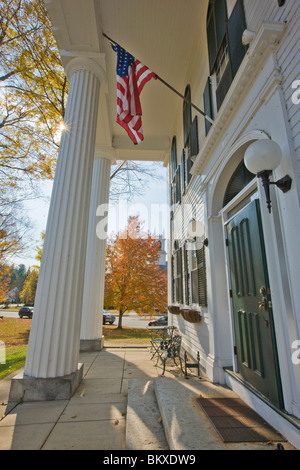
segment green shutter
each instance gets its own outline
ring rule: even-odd
[[[191,153],[191,157],[198,155],[199,151],[198,129],[198,119],[196,115],[192,124],[190,135],[190,143]]]
[[[209,48],[208,47],[209,59],[210,71],[212,70],[217,54],[216,34],[215,32],[214,11],[210,3],[210,6],[207,19],[207,37]]]
[[[183,275],[182,256],[182,249],[181,247],[178,251],[179,273],[178,271],[179,279],[179,294],[178,299],[180,303],[183,303]]]
[[[190,85],[187,85],[185,91],[184,97],[190,102],[188,104],[185,100],[183,103],[183,121],[184,141],[184,145],[186,145],[186,141],[189,135],[190,130],[192,121],[192,116],[191,103],[191,92]]]
[[[175,290],[174,301],[181,303],[183,303],[183,278],[182,257],[182,248],[180,248],[175,252],[174,259],[175,262],[174,267],[174,292]]]
[[[210,77],[208,77],[203,96],[204,107],[204,111],[206,115],[212,118],[212,112],[211,93],[211,88]],[[205,118],[205,127],[206,135],[207,135],[212,124],[207,120]]]
[[[242,36],[243,32],[246,28],[244,9],[242,0],[238,0],[234,8],[228,21],[227,29],[229,50],[231,67],[232,73],[232,77],[234,78],[248,48],[242,44]]]
[[[171,261],[171,296],[172,302],[175,302],[176,298],[175,293],[175,270],[174,261],[174,257],[172,254]]]
[[[185,286],[185,304],[188,305],[189,305],[190,301],[190,297],[189,280],[189,272],[188,255],[188,251],[185,245],[184,247],[184,268]]]
[[[183,194],[185,190],[186,184],[186,164],[185,153],[183,149],[181,157],[181,193]]]
[[[215,23],[216,31],[217,45],[217,49],[218,51],[220,47],[224,38],[226,31],[226,16],[227,18],[226,9],[226,0],[215,0],[214,4],[215,14]]]
[[[197,250],[198,278],[199,300],[199,305],[202,306],[207,306],[207,291],[206,274],[205,253],[205,249],[204,245],[201,249]]]
[[[178,166],[176,171],[175,178],[175,201],[176,203],[180,203],[181,201],[181,180],[180,176],[181,174],[181,170],[180,166]]]
[[[177,165],[177,150],[176,141],[176,137],[174,136],[172,140],[171,155],[171,160],[172,176],[172,180],[174,176],[176,171]]]

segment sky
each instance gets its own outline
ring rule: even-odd
[[[134,197],[130,202],[120,200],[119,204],[114,203],[112,204],[108,221],[108,235],[114,234],[125,227],[129,215],[140,215],[140,219],[145,223],[143,229],[157,235],[166,235],[168,231],[169,218],[167,212],[168,197],[167,174],[167,170],[162,163],[158,165],[158,172],[161,177],[159,180],[155,179],[144,185],[146,189],[142,195]],[[40,189],[41,197],[24,203],[24,212],[29,218],[31,222],[31,229],[28,235],[30,247],[22,256],[14,257],[11,261],[14,265],[24,264],[28,267],[38,264],[35,259],[37,246],[41,246],[41,235],[46,229],[47,220],[52,189],[52,181],[47,181],[40,184]]]

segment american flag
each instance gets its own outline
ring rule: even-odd
[[[156,78],[155,74],[120,46],[117,44],[111,45],[117,54],[117,123],[121,125],[126,131],[134,144],[138,144],[144,139],[142,125],[142,110],[139,96],[144,86],[151,78]]]

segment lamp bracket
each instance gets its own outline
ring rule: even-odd
[[[288,175],[286,175],[282,178],[275,182],[270,182],[269,177],[272,172],[271,170],[264,170],[257,173],[257,177],[260,177],[262,181],[262,184],[264,188],[265,192],[267,205],[269,213],[271,213],[271,204],[270,193],[269,188],[270,184],[274,184],[285,193],[290,190],[292,181],[292,178]]]
[[[284,177],[280,179],[275,182],[270,182],[270,184],[274,184],[285,193],[291,189],[292,179],[289,175],[285,175]]]

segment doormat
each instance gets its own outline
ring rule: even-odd
[[[287,440],[284,437],[263,420],[260,416],[239,398],[197,398],[197,401],[212,423],[218,433],[224,442],[270,442],[268,441],[283,442]]]

